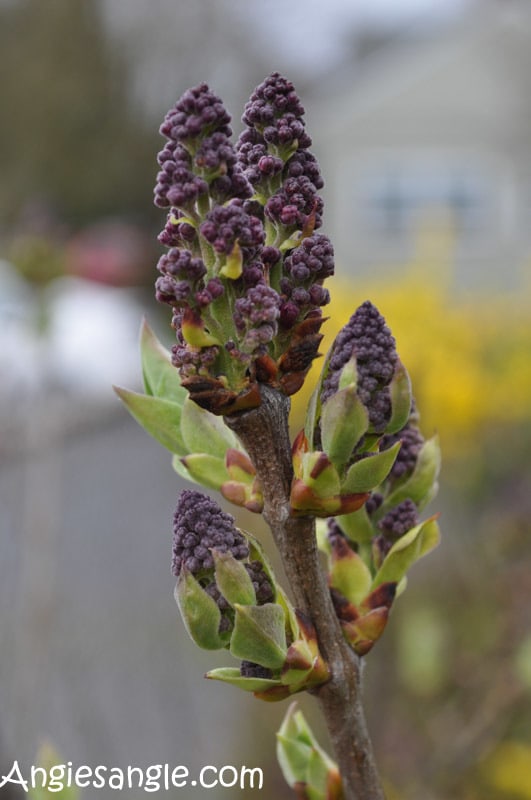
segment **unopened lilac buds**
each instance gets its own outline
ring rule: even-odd
[[[230,117],[219,98],[204,84],[188,90],[168,113],[160,130],[168,140],[158,157],[160,167],[155,190],[155,204],[169,209],[166,224],[158,239],[170,250],[159,259],[156,298],[172,307],[177,340],[171,358],[190,397],[201,407],[222,416],[260,405],[259,384],[265,383],[288,395],[298,391],[319,348],[322,307],[330,301],[322,282],[333,273],[333,249],[326,236],[314,233],[320,227],[323,204],[318,192],[323,184],[315,158],[308,151],[311,141],[304,128],[303,109],[291,83],[275,72],[255,89],[242,117],[246,127],[235,148],[231,141]]]
[[[440,455],[436,437],[425,443],[418,427],[418,415],[414,410],[401,432],[383,437],[380,455],[365,458],[354,464],[358,470],[373,459],[383,459],[395,449],[395,456],[390,459],[362,508],[329,521],[327,531],[322,525],[318,542],[328,558],[329,583],[333,601],[345,638],[359,655],[365,655],[383,633],[394,598],[405,588],[406,572],[414,563],[437,545],[440,537],[436,515],[420,522],[420,511],[435,494],[440,463]],[[358,486],[365,485],[360,471]]]
[[[293,514],[327,516],[348,513],[360,507],[373,489],[383,482],[392,468],[400,448],[398,441],[384,448],[382,444],[383,433],[391,434],[403,427],[408,418],[411,406],[411,393],[408,375],[397,356],[394,339],[377,309],[368,301],[360,306],[336,338],[325,363],[320,382],[310,404],[305,431],[298,436],[294,448],[294,477],[291,499]]]
[[[241,660],[243,665],[239,670],[223,668],[209,672],[208,677],[233,684],[267,700],[276,700],[327,681],[329,677],[328,670],[319,653],[314,627],[301,613],[294,610],[276,582],[271,569],[259,545],[253,538],[237,529],[231,516],[227,514],[210,498],[196,491],[182,491],[175,513],[173,544],[173,571],[177,579],[175,595],[185,625],[192,639],[204,649],[228,648],[233,656]]]

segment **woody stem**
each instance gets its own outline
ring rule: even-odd
[[[316,629],[320,651],[331,672],[331,680],[314,691],[324,715],[342,778],[344,800],[385,800],[367,728],[361,697],[362,661],[344,640],[331,600],[324,572],[320,564],[315,534],[315,521],[313,517],[294,517],[290,515],[290,491],[293,474],[288,424],[289,398],[266,386],[261,386],[261,405],[257,408],[226,417],[227,424],[239,437],[252,460],[262,485],[264,497],[264,517],[269,525],[280,553],[296,606],[310,617]]]

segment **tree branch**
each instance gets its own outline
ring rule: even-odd
[[[293,472],[288,424],[289,398],[266,386],[261,386],[262,403],[258,408],[226,417],[227,424],[240,438],[255,466],[264,494],[264,517],[270,527],[280,553],[296,606],[310,616],[316,628],[320,650],[331,671],[331,680],[315,691],[326,721],[342,778],[345,800],[385,800],[376,766],[372,746],[368,733],[361,698],[361,684],[362,662],[345,641],[332,604],[325,575],[320,563],[315,534],[315,521],[313,517],[290,517],[290,490]]]

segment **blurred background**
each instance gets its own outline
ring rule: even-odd
[[[14,762],[31,766],[45,741],[75,765],[226,764],[261,766],[265,773],[264,798],[291,797],[275,763],[273,736],[285,711],[201,678],[220,658],[197,650],[188,640],[175,607],[170,566],[171,518],[181,484],[166,453],[130,420],[111,391],[111,383],[137,387],[140,379],[137,339],[142,314],[170,344],[169,315],[152,298],[162,216],[151,204],[161,118],[186,88],[205,80],[225,100],[238,133],[243,103],[266,74],[278,69],[293,80],[307,110],[307,126],[325,178],[325,225],[337,252],[326,344],[366,297],[385,313],[413,379],[425,436],[440,433],[444,459],[440,494],[430,510],[440,510],[444,540],[437,552],[414,569],[407,592],[397,603],[386,635],[367,659],[365,705],[390,800],[514,800],[531,798],[531,490],[531,135],[531,5],[525,0],[303,0],[193,0],[0,0],[0,775]],[[300,703],[317,730],[320,723],[310,697]],[[258,520],[249,515],[238,520],[268,539]],[[303,420],[304,397],[294,402],[294,427]],[[181,798],[198,796],[192,789],[175,793]]]

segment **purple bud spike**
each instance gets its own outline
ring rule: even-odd
[[[357,372],[357,393],[369,413],[370,422],[375,432],[383,432],[391,414],[390,394],[388,386],[392,379],[398,359],[395,346],[395,341],[383,317],[370,301],[366,301],[358,308],[349,321],[338,334],[333,345],[328,372],[323,382],[321,397],[322,404],[337,390],[342,369],[353,356],[356,360]]]
[[[418,427],[409,422],[406,426],[396,434],[385,436],[382,441],[382,449],[387,449],[393,445],[397,441],[401,441],[401,447],[390,473],[390,477],[395,480],[411,474],[415,468],[420,451],[424,442],[424,438]]]
[[[408,498],[389,511],[377,525],[382,532],[389,540],[394,541],[402,536],[418,524],[418,515],[417,508],[414,502]]]
[[[230,552],[235,558],[240,560],[249,557],[249,548],[245,539],[235,526],[233,517],[223,511],[212,499],[200,492],[193,490],[184,490],[180,496],[174,517],[173,540],[173,574],[177,577],[184,565],[195,576],[213,572],[214,562],[211,552],[213,548],[221,552]]]

